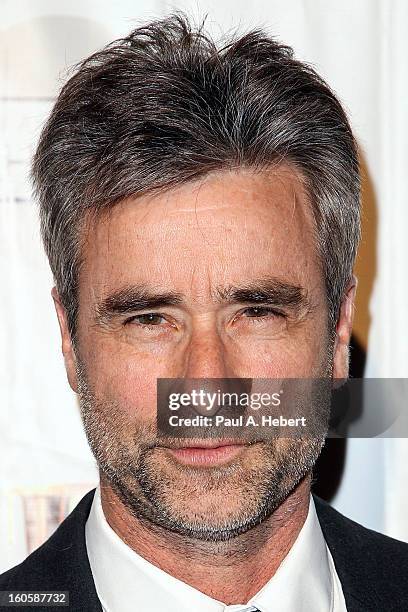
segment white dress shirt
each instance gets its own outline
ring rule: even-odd
[[[101,503],[100,490],[98,485],[85,529],[87,551],[97,593],[105,612],[134,612],[138,611],[157,612],[249,612],[253,605],[261,612],[346,612],[346,607],[341,585],[329,550],[324,539],[317,516],[312,495],[310,499],[308,515],[292,547],[274,575],[248,602],[238,605],[225,605],[169,574],[146,560],[128,546],[109,525],[104,515]]]

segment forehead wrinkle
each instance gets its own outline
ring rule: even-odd
[[[198,271],[198,267],[196,264],[191,271],[189,287],[192,298],[192,303],[196,302],[205,301],[208,296],[212,299],[213,293],[211,287],[211,280],[210,271],[207,266],[203,272]],[[196,281],[196,274],[199,277]],[[205,281],[204,273],[206,277]]]
[[[199,197],[201,189],[204,187],[205,179],[208,177],[203,177],[201,181],[198,183],[197,188],[195,192],[194,205],[194,214],[197,228],[201,235],[203,242],[208,244],[209,246],[209,241],[207,240],[203,231],[200,226],[197,210],[198,197]]]

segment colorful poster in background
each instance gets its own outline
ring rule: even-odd
[[[362,149],[366,171],[363,220],[368,229],[359,263],[360,291],[356,327],[368,349],[367,377],[408,377],[408,340],[405,320],[408,309],[408,284],[405,266],[408,260],[408,192],[406,183],[408,123],[404,101],[408,94],[408,52],[405,31],[408,20],[408,4],[403,0],[318,1],[294,0],[284,3],[273,0],[260,0],[252,4],[250,16],[244,0],[168,2],[164,0],[149,1],[61,0],[0,0],[0,313],[0,572],[16,564],[47,538],[82,496],[97,484],[98,474],[81,426],[76,398],[67,382],[60,347],[59,330],[50,294],[52,280],[40,240],[37,214],[29,180],[30,160],[42,125],[71,65],[115,38],[126,34],[138,21],[158,17],[177,7],[197,17],[208,12],[207,26],[215,32],[262,25],[295,48],[299,57],[312,62],[338,93],[347,109]],[[334,502],[335,507],[368,526],[408,541],[408,498],[405,492],[408,473],[408,443],[406,439],[348,440],[344,477]]]
[[[5,538],[2,542],[8,549],[19,549],[25,557],[37,548],[54,532],[86,492],[93,488],[94,483],[83,483],[75,485],[63,485],[44,487],[31,487],[11,489],[5,494],[2,501],[6,504],[3,510],[3,517],[6,521],[6,529]]]

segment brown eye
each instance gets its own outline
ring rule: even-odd
[[[276,316],[279,317],[283,316],[282,314],[270,308],[260,306],[262,307],[251,307],[244,310],[243,313],[245,316],[253,318],[263,318]]]
[[[143,326],[156,326],[160,324],[164,320],[163,316],[157,313],[145,313],[147,314],[136,315],[129,319],[124,323],[128,324],[133,323],[137,323]]]

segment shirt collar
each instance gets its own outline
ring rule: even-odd
[[[228,606],[208,596],[150,563],[133,550],[115,533],[106,520],[101,504],[100,489],[98,485],[85,529],[87,551],[98,595],[105,612],[134,612],[136,603],[138,609],[145,609],[151,612],[190,612],[241,612],[254,605],[262,612],[288,612],[304,610],[332,610],[333,589],[327,547],[318,520],[312,495],[310,499],[308,514],[295,542],[275,574],[251,600],[244,605]]]

